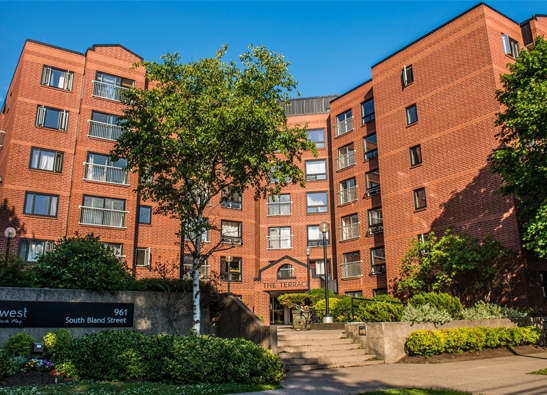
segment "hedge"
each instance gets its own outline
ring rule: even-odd
[[[511,347],[530,344],[535,344],[540,340],[542,333],[539,328],[531,326],[526,327],[498,328],[481,327],[473,328],[466,327],[454,329],[430,330],[421,330],[411,333],[405,344],[405,348],[408,355],[413,356],[415,355],[427,357],[445,353],[461,353],[469,351],[477,351],[487,348]]]

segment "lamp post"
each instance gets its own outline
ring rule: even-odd
[[[6,253],[5,258],[6,262],[8,259],[10,246],[10,242],[13,237],[15,237],[16,233],[16,231],[13,227],[9,227],[7,228],[6,228],[4,233],[7,240]]]
[[[309,258],[311,251],[309,247],[306,248],[307,264],[307,281],[308,295],[310,292],[310,262]]]
[[[230,293],[230,289],[231,273],[230,268],[231,270],[231,262],[233,261],[233,257],[231,255],[227,255],[225,259],[226,259],[227,265],[227,291],[229,295]]]
[[[330,225],[326,222],[322,222],[319,226],[319,230],[323,233],[323,248],[324,256],[325,288],[326,315],[323,318],[323,323],[333,323],[333,318],[329,314],[329,308],[328,275],[327,255],[326,242],[326,234],[329,230]]]
[[[505,275],[506,273],[508,287],[510,299],[511,304],[511,308],[513,308],[513,301],[511,288],[510,279],[511,277],[508,269],[505,269]]]

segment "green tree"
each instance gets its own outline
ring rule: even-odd
[[[395,290],[397,295],[404,298],[420,293],[429,292],[444,292],[459,298],[465,305],[469,306],[480,300],[489,301],[494,297],[499,298],[503,292],[505,284],[504,274],[506,269],[511,272],[515,271],[518,264],[517,256],[515,252],[505,247],[491,235],[487,235],[481,240],[464,233],[457,234],[448,229],[442,237],[437,238],[432,232],[427,241],[416,240],[412,242],[408,251],[402,260],[400,276],[395,283]]]
[[[91,234],[84,236],[77,236],[58,240],[54,250],[39,256],[37,264],[32,270],[35,287],[41,287],[89,290],[103,292],[108,291],[112,292],[127,289],[133,279],[125,263],[115,256],[113,250],[100,243],[99,238]]]
[[[208,230],[219,230],[204,217],[207,204],[224,191],[233,194],[239,194],[248,189],[253,189],[255,198],[265,197],[269,194],[277,195],[288,182],[304,185],[304,175],[298,165],[305,150],[315,151],[315,147],[307,138],[304,128],[288,126],[286,115],[279,102],[288,102],[290,92],[296,88],[296,82],[288,71],[288,64],[281,55],[272,52],[263,47],[249,47],[249,51],[239,57],[239,63],[222,61],[228,47],[224,46],[214,57],[182,64],[180,56],[168,54],[162,57],[163,63],[145,62],[135,65],[145,68],[151,88],[146,90],[133,88],[124,94],[127,107],[121,120],[124,131],[111,154],[113,159],[125,158],[129,169],[138,171],[142,180],[137,189],[143,198],[158,203],[156,213],[168,215],[181,221],[181,234],[186,240],[186,251],[192,255],[193,301],[193,330],[200,334],[200,312],[199,267],[213,252],[229,248],[229,244],[220,243],[207,248],[201,245],[200,235]],[[270,184],[270,178],[277,180]]]
[[[547,190],[544,183],[547,178],[547,41],[540,35],[535,41],[533,50],[522,51],[514,64],[508,66],[511,73],[500,76],[503,88],[497,91],[496,98],[506,109],[498,114],[496,124],[502,128],[497,136],[501,147],[493,152],[491,159],[492,171],[501,177],[500,193],[504,195],[513,194],[518,201],[519,211],[524,228],[523,239],[525,248],[535,251],[540,257],[547,258]]]

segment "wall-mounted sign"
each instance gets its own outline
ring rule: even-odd
[[[134,303],[90,303],[68,302],[41,302],[19,301],[0,301],[0,328],[10,328],[14,327],[27,328],[52,327],[133,327]]]
[[[263,284],[265,289],[266,288],[307,288],[307,282],[303,281],[280,281],[276,282],[272,282],[270,283],[264,282]]]

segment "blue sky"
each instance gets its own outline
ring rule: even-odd
[[[27,38],[82,52],[94,44],[121,44],[148,60],[159,60],[160,55],[177,51],[186,60],[196,60],[203,57],[211,57],[222,44],[229,43],[228,58],[233,59],[246,50],[248,44],[263,45],[276,52],[282,53],[291,64],[290,70],[298,82],[301,95],[305,97],[344,93],[370,78],[370,66],[477,4],[473,1],[301,1],[246,1],[242,2],[174,1],[161,2],[129,1],[112,2],[108,1],[57,2],[0,1],[0,101],[3,102],[24,43]],[[520,23],[535,14],[547,14],[547,1],[493,1],[485,3]]]

